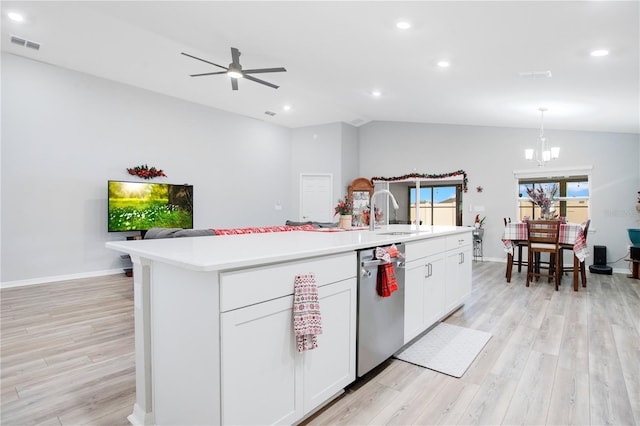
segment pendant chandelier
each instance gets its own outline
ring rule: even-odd
[[[543,167],[548,161],[554,160],[559,157],[559,147],[549,147],[549,143],[547,139],[544,135],[544,112],[548,110],[545,108],[539,108],[541,115],[541,123],[540,132],[535,150],[530,148],[525,149],[525,158],[530,161],[536,161],[539,167]]]

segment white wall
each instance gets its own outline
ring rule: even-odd
[[[333,197],[336,202],[346,194],[348,186],[358,175],[358,147],[357,128],[344,123],[332,123],[305,127],[292,130],[292,167],[291,182],[294,218],[301,221],[299,205],[300,201],[299,186],[300,174],[331,173],[333,180]]]
[[[164,169],[169,176],[161,181],[194,184],[195,228],[274,225],[299,216],[299,172],[332,173],[334,177],[334,198],[340,198],[355,177],[396,176],[411,172],[442,173],[463,168],[469,173],[469,192],[464,195],[466,225],[473,221],[468,206],[486,207],[485,256],[501,260],[505,257],[499,242],[502,216],[516,216],[515,204],[508,195],[513,188],[513,171],[532,167],[522,159],[524,147],[532,145],[539,130],[378,122],[356,128],[342,122],[293,130],[11,55],[2,54],[1,237],[1,281],[3,285],[36,282],[113,272],[122,266],[118,254],[104,248],[104,242],[131,234],[106,232],[106,184],[109,179],[136,180],[125,172],[125,168],[146,163]],[[626,227],[638,227],[635,199],[640,185],[640,144],[639,135],[549,131],[548,136],[563,149],[556,166],[593,165],[592,228],[588,243],[607,245],[610,261],[623,257],[627,249]],[[628,269],[627,262],[620,262],[614,266]],[[477,185],[484,186],[484,193],[474,192]]]
[[[501,259],[506,258],[500,239],[503,228],[503,216],[517,217],[514,170],[537,168],[524,159],[524,148],[534,146],[539,129],[522,129],[392,122],[371,122],[359,128],[360,150],[360,169],[363,176],[400,176],[413,172],[429,174],[440,174],[462,169],[468,173],[469,189],[463,196],[464,209],[463,225],[471,225],[477,211],[469,211],[480,206],[486,210],[479,213],[487,218],[485,227],[484,252],[486,258]],[[638,226],[638,215],[635,209],[636,196],[640,186],[640,134],[630,134],[545,130],[553,145],[561,148],[561,157],[546,167],[551,168],[575,167],[589,165],[593,166],[590,208],[592,222],[588,239],[589,246],[606,245],[608,261],[612,262],[625,256],[629,243],[626,228]],[[617,270],[628,269],[628,262],[619,261],[613,265]],[[483,186],[483,193],[476,192],[476,186]],[[592,257],[587,260],[587,265],[592,264]]]
[[[126,173],[126,168],[146,163],[163,169],[169,177],[158,180],[170,183],[189,183],[194,185],[194,228],[203,228],[283,224],[293,214],[290,181],[291,159],[291,131],[285,128],[102,79],[7,54],[2,54],[2,201],[2,262],[1,283],[98,274],[118,270],[122,263],[118,254],[104,247],[106,240],[124,238],[127,234],[107,232],[106,184],[109,179],[137,180]],[[274,209],[279,201],[283,210]]]

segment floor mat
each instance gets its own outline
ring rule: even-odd
[[[421,338],[400,352],[394,355],[395,358],[446,374],[458,378],[462,376],[492,336],[490,333],[457,326],[445,323],[440,323]]]

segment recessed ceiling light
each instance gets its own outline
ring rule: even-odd
[[[607,56],[609,53],[609,51],[604,49],[597,49],[599,50],[594,50],[590,52],[590,55],[596,57]]]
[[[442,68],[446,68],[450,66],[450,63],[446,61],[439,61],[437,64],[438,66]]]
[[[15,12],[10,12],[6,15],[13,21],[18,22],[22,22],[24,21],[24,17],[20,14]]]
[[[376,90],[375,90],[371,92],[372,96],[376,97],[380,97],[381,96],[381,92]]]
[[[291,106],[289,105],[284,105],[283,108],[283,110],[287,111],[291,110]]]
[[[408,29],[412,26],[411,25],[409,22],[405,21],[400,21],[396,23],[396,27],[400,29]]]

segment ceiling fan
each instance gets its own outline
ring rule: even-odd
[[[279,86],[263,80],[254,77],[248,74],[268,73],[275,72],[286,72],[286,69],[282,67],[276,68],[267,68],[244,70],[239,62],[240,52],[237,48],[232,47],[231,49],[232,63],[227,67],[205,60],[183,52],[180,54],[215,66],[226,70],[222,71],[189,75],[193,77],[207,76],[212,75],[227,74],[231,79],[232,90],[238,90],[238,79],[243,78],[277,89]]]

